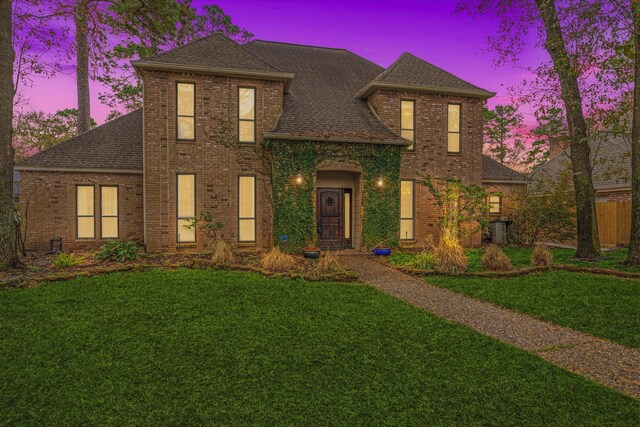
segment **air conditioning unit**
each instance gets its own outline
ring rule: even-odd
[[[490,230],[491,242],[495,244],[503,244],[507,243],[507,223],[500,221],[490,222]]]

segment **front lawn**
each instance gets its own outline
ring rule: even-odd
[[[121,424],[316,424],[575,425],[637,425],[640,420],[640,402],[556,367],[538,357],[478,334],[467,328],[440,319],[361,284],[345,285],[265,278],[254,274],[217,271],[179,270],[107,275],[44,285],[38,288],[0,292],[0,425]]]
[[[555,264],[575,265],[580,267],[593,268],[612,269],[630,272],[640,272],[640,268],[634,267],[627,267],[620,264],[626,257],[628,249],[624,248],[617,249],[603,252],[604,259],[593,262],[582,261],[573,258],[575,251],[574,249],[551,249],[553,259]],[[511,260],[515,269],[530,267],[531,263],[532,248],[511,247],[507,246],[502,248],[505,253]],[[485,271],[481,261],[484,249],[465,249],[469,261],[468,272],[480,272]],[[394,253],[390,258],[390,262],[397,265],[409,265],[415,256],[415,254],[403,253]]]
[[[436,276],[426,278],[429,283],[456,291],[571,328],[616,341],[627,346],[640,348],[640,280],[562,271],[548,272],[510,278],[455,277]]]

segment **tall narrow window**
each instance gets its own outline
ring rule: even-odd
[[[118,215],[118,186],[101,186],[101,236],[103,239],[114,238],[119,238]]]
[[[77,239],[91,239],[95,238],[95,227],[94,204],[94,186],[78,185],[76,188],[76,197],[77,205],[76,209],[77,219]]]
[[[501,196],[497,195],[490,195],[488,199],[489,209],[489,213],[492,214],[500,214],[501,212],[501,205],[502,203]]]
[[[400,224],[400,240],[414,240],[414,181],[410,180],[401,180],[401,198],[400,202],[401,207]]]
[[[177,120],[177,140],[194,141],[195,139],[195,84],[191,83],[177,83]]]
[[[460,136],[461,106],[458,104],[448,104],[448,153],[460,153]]]
[[[345,189],[344,194],[344,237],[348,242],[351,238],[351,208],[352,210],[351,203],[351,196],[352,194],[350,189]]]
[[[239,242],[256,242],[256,208],[255,201],[256,197],[255,186],[255,176],[239,176],[238,185],[238,236]]]
[[[401,137],[412,142],[416,141],[415,140],[415,101],[409,100],[401,100]],[[412,144],[408,147],[409,151],[414,149],[414,144]]]
[[[238,89],[238,128],[239,142],[253,143],[256,141],[255,130],[255,107],[256,103],[255,96],[255,88],[241,88]]]
[[[195,174],[179,174],[177,177],[177,241],[187,243],[196,241],[195,227],[191,226],[196,215]]]

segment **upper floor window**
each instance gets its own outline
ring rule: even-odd
[[[256,104],[255,93],[255,88],[249,88],[239,87],[238,92],[238,141],[252,143],[256,142],[255,121],[255,108]]]
[[[502,209],[502,203],[501,196],[497,195],[491,195],[488,199],[489,209],[489,213],[492,214],[500,214]]]
[[[415,101],[411,100],[401,100],[401,137],[410,141],[413,142],[415,141]],[[409,151],[414,149],[414,144],[412,144],[408,147]]]
[[[194,141],[195,139],[195,84],[191,83],[177,83],[177,107],[176,111],[177,115],[177,140]]]
[[[448,153],[460,153],[460,146],[461,112],[461,108],[460,104],[448,104]]]

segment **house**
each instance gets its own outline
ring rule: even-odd
[[[599,137],[590,141],[591,159],[593,169],[592,173],[596,199],[596,209],[600,242],[606,246],[611,246],[629,244],[631,225],[631,147],[629,139],[622,136],[599,135]],[[571,168],[570,157],[570,149],[567,142],[554,144],[550,153],[550,160],[539,168],[533,176],[533,180],[546,179],[559,179],[560,175]]]
[[[206,238],[187,224],[204,211],[226,225],[222,232],[233,247],[260,251],[279,241],[293,249],[315,241],[320,247],[366,249],[384,241],[417,246],[429,236],[437,236],[439,210],[428,190],[415,182],[423,175],[457,177],[467,183],[506,186],[518,185],[522,177],[482,156],[482,108],[486,100],[494,95],[410,54],[404,53],[387,70],[345,49],[326,48],[256,40],[242,46],[218,33],[154,57],[132,63],[144,82],[143,108],[118,118],[38,154],[17,165],[21,178],[20,202],[27,249],[47,249],[52,236],[62,236],[65,249],[95,248],[108,239],[131,239],[141,242],[149,252],[195,251],[206,248]],[[478,236],[467,243],[479,244]]]

